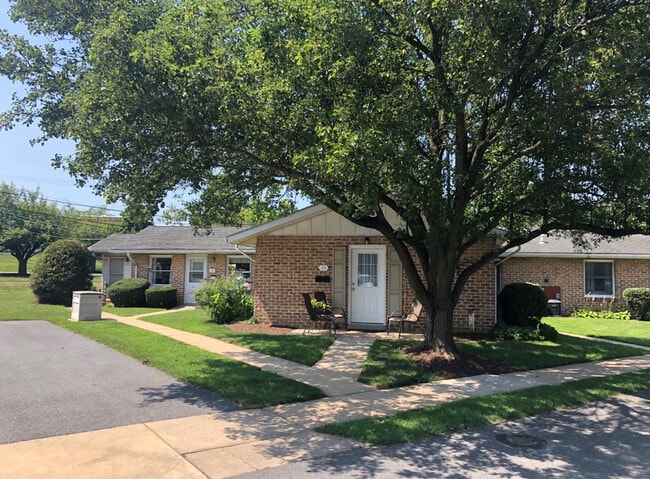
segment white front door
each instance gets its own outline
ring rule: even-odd
[[[386,253],[385,246],[350,246],[350,288],[348,312],[350,328],[383,329],[386,318]]]
[[[202,284],[201,282],[207,277],[207,256],[187,256],[186,266],[184,304],[195,304],[196,302],[194,295],[195,291],[201,288]]]

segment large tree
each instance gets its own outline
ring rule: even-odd
[[[55,160],[82,182],[91,182],[111,200],[121,199],[129,206],[154,211],[171,188],[187,188],[201,195],[190,206],[194,221],[206,224],[233,217],[231,212],[277,184],[326,205],[356,223],[380,231],[397,251],[413,289],[430,316],[423,346],[457,354],[452,335],[452,312],[470,275],[505,251],[556,228],[617,236],[649,231],[650,170],[648,135],[650,33],[648,0],[492,0],[488,1],[344,0],[196,0],[88,1],[82,10],[73,0],[16,0],[12,14],[33,30],[68,40],[67,51],[25,45],[23,39],[4,36],[3,73],[28,85],[27,99],[17,99],[5,122],[40,120],[45,135],[74,139],[78,146],[74,157]],[[500,241],[478,258],[466,253],[499,229]],[[388,221],[379,205],[384,205],[402,220],[397,226]]]
[[[18,276],[27,276],[27,261],[40,252],[47,246],[56,239],[56,230],[61,218],[59,210],[52,204],[43,199],[38,191],[32,192],[16,187],[12,184],[0,183],[0,251],[7,251],[18,260]]]

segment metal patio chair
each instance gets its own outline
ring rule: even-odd
[[[419,317],[422,311],[422,304],[417,299],[413,299],[410,310],[407,314],[403,311],[393,311],[387,318],[386,331],[387,335],[390,334],[391,325],[398,324],[398,336],[399,338],[404,331],[404,325],[406,324],[410,325],[411,331],[414,331],[415,327],[419,325]]]
[[[345,328],[347,324],[347,315],[345,309],[338,307],[330,307],[330,310],[338,322],[339,321]],[[328,304],[325,292],[321,291],[314,292],[314,297],[317,301],[322,302]]]
[[[333,332],[336,336],[336,327],[335,323],[336,317],[330,310],[318,311],[313,307],[311,300],[311,293],[302,293],[306,308],[309,315],[309,322],[302,333],[305,334],[311,330],[313,326],[320,323],[329,330],[330,336]]]

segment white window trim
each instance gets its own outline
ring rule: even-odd
[[[155,269],[153,263],[155,259],[159,258],[168,259],[172,259],[172,255],[149,255],[149,279],[151,286],[172,286],[173,280],[173,268],[171,262],[169,271],[170,275],[170,279],[169,283],[153,283]]]
[[[616,292],[615,273],[614,260],[593,260],[589,259],[583,261],[583,293],[585,298],[592,299],[606,298],[609,299],[616,297]],[[612,265],[611,271],[612,289],[612,294],[608,295],[600,294],[588,294],[586,291],[586,283],[587,279],[586,274],[586,267],[587,263],[608,263]]]

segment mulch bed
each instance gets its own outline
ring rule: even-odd
[[[289,333],[294,330],[291,328],[287,328],[272,326],[268,324],[237,322],[230,324],[225,324],[226,327],[235,332],[248,333],[275,335],[284,335]]]
[[[440,353],[431,351],[415,353],[410,354],[414,361],[426,370],[432,372],[442,379],[449,379],[479,375],[484,374],[492,374],[499,375],[519,371],[520,369],[509,364],[494,361],[477,356],[469,355],[465,355],[458,359],[454,360]]]

